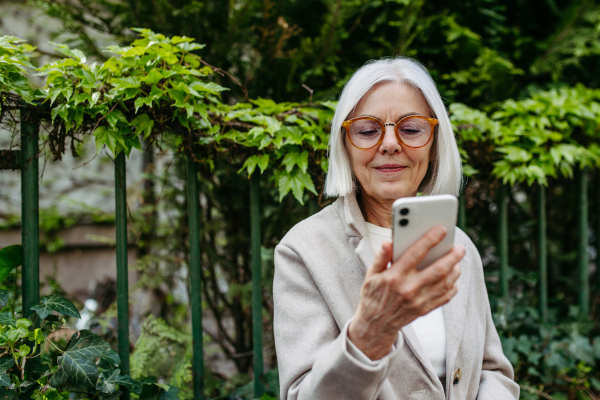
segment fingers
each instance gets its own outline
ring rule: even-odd
[[[387,264],[391,261],[392,255],[392,246],[391,242],[383,240],[382,246],[376,254],[373,263],[367,272],[367,275],[371,275],[374,274],[379,273],[387,269]]]
[[[411,246],[408,249],[400,258],[398,261],[393,264],[395,268],[410,269],[416,269],[416,267],[425,257],[429,251],[431,249],[441,242],[446,235],[447,231],[445,227],[441,226],[430,230]]]
[[[446,281],[452,277],[456,276],[452,283],[453,284],[460,274],[460,266],[457,267],[458,263],[464,256],[466,251],[463,245],[457,245],[452,248],[452,250],[431,265],[420,272],[421,278],[422,279],[421,284],[424,286],[434,285]]]

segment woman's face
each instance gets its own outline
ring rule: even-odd
[[[366,150],[361,150],[353,146],[346,134],[345,139],[345,145],[350,157],[353,170],[364,192],[369,196],[380,202],[390,202],[402,197],[415,196],[418,188],[427,171],[433,139],[426,146],[419,148],[410,148],[400,144],[396,137],[393,126],[386,126],[383,142],[379,146]],[[416,89],[402,83],[386,82],[375,86],[360,100],[351,118],[366,116],[375,117],[385,124],[390,123],[396,123],[405,116],[414,115],[432,117],[430,109],[422,94]]]

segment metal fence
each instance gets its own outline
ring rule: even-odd
[[[21,151],[2,151],[4,160],[0,160],[0,169],[20,169],[22,193],[22,243],[23,251],[22,274],[23,317],[32,313],[31,307],[39,302],[39,223],[38,150],[39,120],[33,108],[23,106],[21,110],[20,128],[21,140]],[[189,223],[191,294],[193,352],[193,382],[195,399],[204,399],[203,383],[204,379],[203,354],[201,279],[201,254],[199,232],[199,197],[197,164],[192,161],[187,162],[187,187]],[[127,260],[126,167],[125,154],[121,153],[115,159],[116,248],[117,268],[118,350],[121,360],[121,372],[129,374],[129,318]],[[258,173],[252,176],[250,194],[252,272],[253,344],[254,364],[254,391],[257,398],[264,393],[263,374],[261,283],[260,218],[259,189],[260,178]],[[588,243],[588,223],[587,172],[583,170],[576,174],[579,205],[577,214],[578,236],[579,305],[582,312],[588,314],[590,298]],[[536,190],[538,215],[537,226],[537,239],[539,246],[539,282],[540,314],[543,321],[547,321],[547,254],[545,186],[538,186]],[[502,185],[498,195],[500,282],[502,296],[507,296],[509,288],[508,255],[508,201],[509,187]],[[461,195],[459,205],[459,216],[458,227],[465,229],[465,200]],[[309,203],[311,214],[317,211],[314,203]],[[598,255],[600,259],[600,237],[597,243]],[[600,232],[600,217],[597,226],[596,232]],[[129,393],[125,392],[122,398],[129,399]],[[598,195],[600,200],[600,181]]]

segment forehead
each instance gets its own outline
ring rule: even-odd
[[[358,103],[353,113],[352,117],[367,116],[373,116],[383,120],[394,121],[408,114],[416,114],[431,117],[432,115],[429,105],[420,91],[409,84],[394,82],[383,82],[374,86]]]

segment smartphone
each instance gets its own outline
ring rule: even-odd
[[[438,226],[445,226],[447,233],[442,241],[429,251],[427,255],[417,266],[418,271],[425,268],[450,251],[454,244],[454,235],[458,211],[458,199],[452,195],[432,195],[428,196],[401,198],[393,203],[393,215],[392,219],[393,233],[393,261],[399,259],[406,250],[431,229]]]

